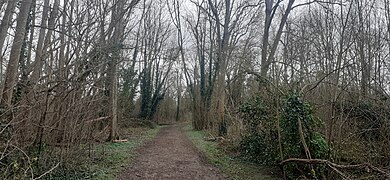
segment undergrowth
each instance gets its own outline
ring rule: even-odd
[[[197,131],[193,130],[192,126],[188,124],[185,129],[187,135],[195,145],[208,159],[211,163],[220,169],[223,174],[227,175],[230,179],[243,180],[251,179],[254,180],[267,180],[278,179],[271,174],[274,170],[269,167],[257,165],[253,163],[248,162],[236,157],[232,157],[232,156],[225,152],[219,147],[217,142],[213,141],[208,141],[203,138],[207,136],[205,132],[201,131]]]
[[[143,144],[147,140],[151,139],[157,134],[160,129],[159,125],[157,128],[144,130],[146,129],[144,128],[137,137],[129,137],[128,142],[115,143],[109,142],[102,143],[94,146],[87,154],[81,155],[76,158],[70,159],[63,163],[51,174],[45,177],[44,179],[65,179],[69,180],[74,179],[92,179],[103,180],[115,179],[115,176],[122,171],[124,167],[128,166],[134,158],[136,154],[135,149]]]

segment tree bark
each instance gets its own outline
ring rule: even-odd
[[[121,31],[123,21],[121,17],[119,17],[123,10],[123,1],[122,3],[118,1],[115,6],[113,10],[111,22],[114,26],[115,27],[113,36],[110,43],[113,49],[113,57],[109,59],[108,66],[108,75],[110,88],[109,92],[110,92],[109,96],[110,102],[110,107],[111,123],[109,140],[114,140],[119,138],[118,131],[118,125],[117,102],[117,69],[117,63],[119,59],[120,55],[120,51],[119,47],[121,43],[121,36],[123,36],[123,31]]]
[[[215,113],[216,117],[216,123],[218,127],[218,132],[219,136],[224,136],[227,132],[227,124],[225,118],[225,78],[227,69],[228,47],[230,39],[230,32],[229,28],[231,15],[231,7],[232,5],[230,0],[225,0],[225,8],[224,21],[222,29],[222,32],[220,28],[221,24],[219,14],[217,9],[214,4],[209,0],[209,5],[214,16],[216,25],[217,45],[218,45],[217,50],[217,79],[214,92],[214,97],[213,95],[216,111]]]
[[[4,84],[2,92],[3,97],[1,98],[0,105],[4,107],[11,106],[12,99],[14,86],[16,85],[18,72],[18,64],[20,57],[21,50],[25,36],[26,30],[26,25],[30,9],[31,3],[32,5],[32,0],[23,0],[25,1],[21,1],[21,4],[19,16],[17,18],[17,23],[15,35],[13,42],[13,44],[11,50],[9,62],[7,66]]]
[[[51,35],[55,26],[55,22],[58,15],[59,4],[59,0],[56,0],[54,4],[53,10],[51,13],[50,18],[48,23],[48,27],[47,26],[46,28],[46,24],[49,8],[50,10],[49,4],[49,0],[45,0],[43,11],[43,17],[41,23],[41,27],[37,46],[37,50],[34,63],[34,69],[30,78],[30,85],[33,85],[37,83],[39,79],[42,72],[42,67],[46,56],[47,50],[50,45]],[[48,30],[46,34],[45,32],[47,28],[49,29]]]
[[[2,51],[7,33],[9,27],[11,22],[13,12],[15,8],[16,2],[16,0],[8,0],[7,6],[2,20],[0,26],[0,64],[2,67],[3,63],[3,60]],[[0,82],[2,82],[3,76],[3,68],[0,68]]]

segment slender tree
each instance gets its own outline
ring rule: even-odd
[[[10,55],[10,58],[7,66],[4,84],[2,92],[1,105],[1,106],[6,107],[12,106],[12,102],[13,90],[15,86],[17,81],[18,69],[18,63],[24,40],[26,32],[26,25],[31,6],[32,0],[26,0],[21,2],[20,11],[20,12],[17,18],[17,23],[15,35]]]

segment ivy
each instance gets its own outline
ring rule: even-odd
[[[301,122],[305,142],[309,149],[312,158],[325,158],[328,152],[329,148],[325,140],[321,134],[314,130],[322,125],[321,119],[315,117],[313,107],[302,99],[299,95],[293,94],[289,94],[284,99],[280,108],[273,106],[273,102],[266,102],[259,96],[254,97],[241,105],[239,109],[240,114],[244,121],[246,129],[246,133],[243,137],[239,147],[241,154],[245,159],[261,164],[276,164],[283,158],[307,158],[304,149],[300,134],[299,121]],[[307,172],[306,176],[310,178],[320,178],[325,172],[323,167],[312,168],[305,165],[289,165],[286,169],[288,176],[292,178],[298,177],[303,172]],[[279,147],[276,123],[277,111],[281,112],[280,125],[281,132],[282,158],[279,152]]]
[[[322,125],[320,119],[314,117],[314,111],[311,105],[295,94],[291,94],[286,98],[283,109],[283,114],[281,119],[282,139],[284,157],[287,158],[293,157],[298,158],[307,158],[304,149],[300,134],[299,125],[298,121],[301,121],[302,125],[302,129],[304,136],[305,143],[307,144],[312,158],[325,158],[329,148],[325,140],[321,134],[315,131],[315,127],[316,128]],[[321,166],[315,169],[311,167],[304,165],[299,166],[297,165],[290,165],[287,168],[287,172],[290,177],[293,178],[301,174],[301,171],[306,171],[310,178],[318,178],[324,174],[324,170]]]
[[[277,138],[275,128],[275,119],[270,107],[262,100],[260,96],[255,96],[255,97],[246,102],[241,105],[239,109],[241,117],[244,119],[244,123],[246,128],[246,133],[242,139],[239,147],[242,157],[247,160],[260,164],[275,164],[278,158],[277,151]]]
[[[270,118],[269,116],[269,112],[268,107],[264,105],[264,103],[260,97],[258,96],[257,96],[253,99],[249,100],[249,101],[242,104],[239,109],[241,117],[244,119],[244,122],[247,127],[248,131],[249,129],[249,134],[255,134],[257,133],[257,129],[259,125],[263,124]]]

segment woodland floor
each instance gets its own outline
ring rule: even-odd
[[[200,153],[186,135],[183,129],[183,125],[170,125],[162,128],[155,138],[147,143],[138,150],[139,155],[134,161],[134,163],[117,177],[117,179],[171,179],[175,180],[190,179],[215,180],[222,179],[226,179],[219,171],[216,167],[208,163],[207,158],[201,153]]]

